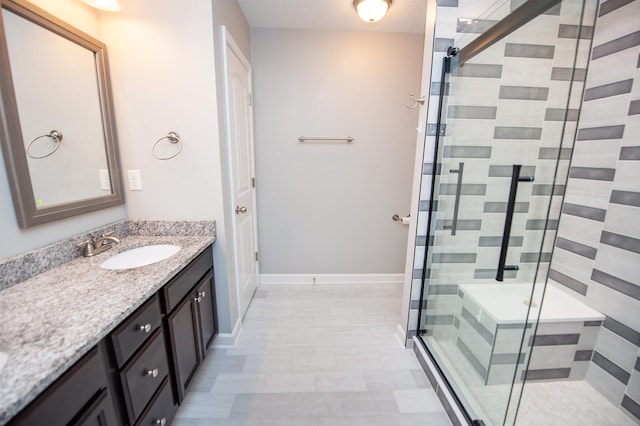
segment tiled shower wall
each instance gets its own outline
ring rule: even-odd
[[[528,25],[474,58],[458,70],[451,84],[444,141],[454,139],[456,146],[446,146],[443,156],[449,163],[466,162],[457,235],[451,238],[446,228],[450,223],[451,208],[446,206],[454,201],[455,176],[442,171],[435,234],[430,242],[443,246],[444,253],[437,247],[430,251],[431,260],[438,266],[438,280],[430,289],[429,319],[439,326],[440,337],[445,337],[448,324],[454,324],[453,312],[457,299],[457,284],[491,279],[495,277],[511,175],[511,164],[523,164],[522,175],[536,175],[536,182],[520,184],[507,264],[519,264],[521,270],[506,272],[507,282],[532,282],[543,236],[549,200],[552,194],[552,215],[558,218],[564,186],[552,187],[556,161],[560,157],[559,180],[566,179],[571,145],[576,128],[577,112],[581,98],[592,27],[586,27],[578,34],[581,1],[565,1],[561,6],[554,7]],[[513,0],[500,6],[505,10],[477,19],[494,1],[440,0],[438,4],[433,64],[422,188],[409,329],[409,338],[416,334],[423,260],[425,255],[426,237],[442,59],[448,46],[465,44],[495,23],[498,15],[505,15],[522,4],[523,0]],[[545,277],[558,221],[551,220],[545,240],[540,276]],[[582,54],[578,55],[578,64],[566,126],[564,120],[577,40],[579,35]],[[590,2],[592,23],[595,2]],[[559,149],[564,134],[564,145]]]
[[[640,0],[609,0],[601,4],[595,27],[592,56],[588,71],[585,95],[566,193],[550,275],[565,290],[606,316],[595,347],[586,380],[613,402],[640,421]]]

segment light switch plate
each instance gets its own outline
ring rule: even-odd
[[[129,189],[132,191],[139,191],[143,190],[143,188],[140,170],[129,170],[127,171],[128,175]]]

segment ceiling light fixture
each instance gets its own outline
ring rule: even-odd
[[[87,4],[93,7],[101,10],[113,12],[117,12],[121,10],[121,8],[117,0],[82,0]]]
[[[363,21],[372,23],[380,20],[384,17],[392,2],[392,0],[354,0],[353,4],[358,14]]]

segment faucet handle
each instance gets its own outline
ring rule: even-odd
[[[92,240],[87,240],[76,244],[78,248],[83,248],[83,255],[86,257],[93,255],[94,245]]]
[[[102,234],[101,237],[108,237],[113,235],[114,233],[114,231],[109,231],[109,232]]]

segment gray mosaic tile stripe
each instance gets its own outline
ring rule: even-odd
[[[543,262],[550,262],[551,258],[551,253],[527,252],[522,252],[520,256],[520,263],[537,263],[538,261]]]
[[[497,269],[474,269],[474,279],[496,279]],[[504,278],[512,279],[517,278],[517,271],[504,271]]]
[[[507,209],[507,202],[485,202],[483,210],[484,213],[506,213]],[[514,213],[528,213],[529,209],[529,202],[516,202],[514,206]]]
[[[440,7],[458,7],[458,0],[438,0],[436,4]]]
[[[493,333],[489,330],[481,323],[480,323],[470,311],[463,307],[461,313],[461,315],[474,330],[490,345],[492,345],[494,337]]]
[[[449,325],[453,323],[454,317],[453,315],[429,315],[426,320],[426,324],[431,325]]]
[[[526,221],[525,230],[546,230],[544,229],[552,230],[556,230],[558,227],[558,220],[552,220],[554,219],[548,221],[544,219],[530,219]]]
[[[570,345],[574,345],[578,343],[581,334],[556,334],[554,335],[550,334],[548,335],[541,335],[531,336],[529,340],[529,346],[551,346]]]
[[[583,326],[586,327],[599,327],[602,325],[603,321],[584,321]]]
[[[632,89],[633,79],[624,80],[611,83],[586,89],[584,96],[584,102],[589,101],[630,93]]]
[[[586,69],[582,68],[578,68],[574,69],[573,68],[557,67],[552,67],[551,80],[560,81],[571,81],[573,77],[573,81],[582,81],[582,82],[586,80]]]
[[[477,257],[477,253],[434,253],[432,257],[432,262],[435,263],[475,263]]]
[[[630,374],[610,360],[595,350],[592,359],[593,362],[619,381],[626,385],[630,378]]]
[[[534,184],[532,190],[532,196],[550,196],[548,195],[560,196],[564,195],[565,189],[565,185],[538,184]]]
[[[561,237],[556,237],[556,247],[560,248],[579,255],[584,257],[590,259],[594,260],[597,253],[597,249],[592,247],[569,240]]]
[[[513,171],[513,165],[490,165],[488,177],[506,177],[511,178]],[[536,166],[522,166],[520,173],[523,176],[530,176],[535,175]]]
[[[634,368],[636,371],[640,371],[640,358],[639,356],[636,360],[636,362],[634,366]]]
[[[443,158],[490,158],[492,149],[490,146],[445,146],[443,150]]]
[[[453,284],[451,285],[428,285],[428,295],[456,295],[458,291],[458,285]]]
[[[605,328],[638,347],[640,347],[640,332],[639,332],[616,320],[608,316],[604,319],[603,327]]]
[[[640,193],[634,192],[625,191],[613,190],[610,199],[610,203],[631,206],[640,207]]]
[[[496,126],[494,132],[494,139],[506,139],[529,140],[540,140],[542,133],[542,128],[530,127],[516,127]]]
[[[485,32],[492,27],[498,22],[497,20],[479,19],[474,19],[458,18],[457,21],[456,32],[461,33],[481,34]]]
[[[477,372],[481,375],[482,378],[486,378],[487,370],[475,356],[472,352],[464,343],[460,338],[458,338],[456,344],[463,354],[469,361]]]
[[[498,324],[498,326],[497,326],[499,330],[516,330],[531,329],[533,325],[531,322],[528,322],[525,327],[523,323],[507,324]]]
[[[640,239],[630,237],[606,231],[602,231],[600,242],[604,244],[618,248],[635,253],[640,254]]]
[[[636,300],[640,300],[640,286],[634,284],[630,282],[621,279],[597,269],[593,269],[591,279],[592,280],[620,293],[624,294]]]
[[[635,100],[630,103],[628,114],[629,115],[636,115],[640,114],[640,100]]]
[[[497,112],[497,107],[487,106],[473,106],[453,105],[449,105],[447,115],[449,118],[460,119],[495,119]]]
[[[507,353],[503,354],[492,354],[490,364],[497,365],[513,365],[520,364],[524,363],[525,357],[525,353],[516,354],[518,353]]]
[[[568,203],[563,203],[562,213],[569,215],[576,216],[600,222],[604,222],[606,214],[606,210],[590,207],[584,206]]]
[[[598,16],[600,17],[612,12],[625,5],[633,2],[635,0],[608,0],[602,3],[601,3],[599,12]]]
[[[502,236],[480,236],[478,246],[481,247],[500,247],[502,243]],[[520,236],[511,236],[509,239],[509,247],[523,247],[524,237]]]
[[[500,86],[499,99],[529,100],[542,100],[546,101],[548,98],[549,88],[543,87],[532,87],[510,86]]]
[[[453,324],[456,329],[459,329],[460,327],[460,320],[456,317],[454,317],[454,319]]]
[[[553,108],[547,108],[545,114],[544,121],[566,121],[577,121],[579,116],[579,109],[575,109]]]
[[[432,82],[430,86],[430,92],[429,92],[431,96],[439,96],[440,92],[441,82]],[[445,95],[449,95],[450,91],[450,83],[445,83]],[[437,100],[433,101],[437,103]]]
[[[460,195],[486,195],[486,184],[461,184]],[[439,195],[456,195],[457,191],[457,184],[440,184],[439,189]]]
[[[624,147],[621,147],[620,151],[619,160],[628,161],[636,161],[640,160],[640,146],[628,146]]]
[[[506,43],[505,46],[504,56],[507,57],[533,58],[540,59],[553,59],[554,56],[555,46],[547,45],[526,44],[512,43]]]
[[[459,219],[457,225],[457,230],[461,230],[476,231],[480,230],[482,225],[482,220]],[[451,229],[452,224],[452,220],[437,220],[436,225],[436,230],[443,230],[447,231]]]
[[[593,354],[593,350],[579,350],[575,352],[574,361],[590,361],[591,359]]]
[[[545,369],[531,370],[527,370],[523,372],[523,378],[526,378],[527,381],[532,380],[540,380],[561,379],[565,379],[569,377],[570,373],[570,368],[556,368],[554,369]]]
[[[538,159],[544,159],[557,160],[555,159],[567,160],[571,159],[572,152],[572,148],[551,148],[541,147],[539,151]]]
[[[454,45],[454,39],[450,38],[435,38],[434,43],[434,51],[437,52],[446,52],[449,47]]]
[[[589,287],[585,284],[555,270],[554,268],[549,271],[549,278],[566,287],[582,295],[586,295]]]
[[[606,126],[591,128],[585,128],[578,130],[577,141],[588,140],[621,139],[623,137],[625,126],[623,125],[617,125],[613,126]]]
[[[636,32],[629,34],[614,40],[595,47],[593,48],[592,55],[592,60],[594,60],[608,55],[613,54],[626,49],[640,45],[640,31],[636,31]]]
[[[595,180],[606,181],[613,181],[615,176],[615,169],[605,168],[578,167],[577,167],[572,167],[570,170],[570,178],[579,179]]]
[[[558,38],[566,38],[575,39],[579,38],[584,39],[591,39],[593,35],[593,27],[591,26],[570,25],[564,24],[559,24]]]
[[[468,63],[456,69],[455,74],[458,77],[465,77],[488,78],[501,78],[502,74],[502,65],[484,64],[472,64]]]
[[[638,420],[640,421],[640,404],[639,404],[635,401],[628,395],[625,394],[621,403],[621,406],[631,414]]]

